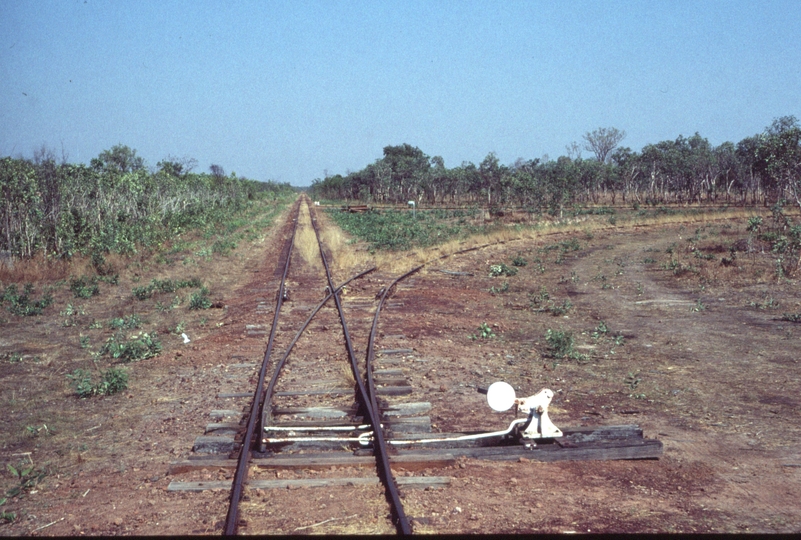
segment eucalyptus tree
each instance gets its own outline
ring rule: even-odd
[[[626,133],[613,127],[609,128],[599,128],[591,132],[586,133],[583,137],[585,143],[584,148],[594,153],[599,163],[604,163],[609,155],[625,137]],[[574,147],[578,146],[575,142]]]
[[[795,116],[786,116],[775,119],[759,138],[759,143],[756,150],[756,168],[766,183],[766,186],[773,196],[774,202],[778,202],[785,197],[790,198],[801,208],[801,126]]]
[[[741,179],[742,168],[737,158],[735,145],[727,140],[713,150],[720,181],[724,190],[727,202],[731,200],[733,189],[737,189],[742,196],[743,190],[742,177]],[[717,196],[715,192],[715,201]]]
[[[543,167],[539,159],[527,160],[518,159],[511,168],[510,173],[514,176],[516,198],[524,208],[535,211],[541,210],[546,203],[547,192],[546,191],[546,183],[544,178]]]
[[[621,188],[623,202],[626,203],[627,197],[633,197],[637,203],[641,203],[640,192],[643,182],[646,177],[644,173],[644,163],[639,153],[633,151],[627,147],[622,147],[617,149],[612,153],[610,158],[615,170],[616,182],[615,186]]]
[[[390,191],[393,202],[402,202],[412,196],[416,197],[431,168],[430,158],[418,148],[405,143],[397,146],[386,146],[383,150],[384,156],[382,160],[389,168],[391,172],[391,184]]]
[[[545,165],[543,175],[546,187],[548,209],[552,216],[562,217],[565,206],[571,204],[575,201],[577,190],[578,173],[576,163],[567,156],[561,156],[555,161],[550,161]]]
[[[741,177],[743,188],[743,202],[746,203],[749,192],[751,195],[751,204],[757,204],[762,195],[762,188],[761,175],[759,174],[758,157],[760,142],[759,136],[752,136],[743,139],[737,143],[736,152],[741,171]]]
[[[444,202],[444,195],[451,188],[456,186],[451,186],[451,178],[441,156],[435,156],[430,159],[431,167],[427,175],[425,175],[421,186],[424,194],[428,202],[434,204],[438,202]]]
[[[27,160],[7,158],[0,159],[0,194],[2,194],[2,203],[0,207],[0,218],[4,231],[1,248],[19,256],[31,256],[37,248],[38,232],[42,212],[40,207],[41,199],[38,189],[34,166]]]
[[[182,177],[192,172],[198,163],[196,159],[188,157],[177,158],[179,157],[168,156],[168,157],[157,163],[158,170],[175,177]]]
[[[136,151],[125,145],[119,144],[108,150],[104,150],[98,157],[91,160],[90,165],[93,169],[100,171],[106,171],[120,173],[125,173],[134,172],[145,168],[145,163],[143,158],[137,155]]]
[[[708,140],[702,137],[696,132],[693,136],[685,140],[684,158],[687,162],[688,176],[687,180],[688,194],[688,200],[701,202],[702,193],[706,193],[707,199],[712,200],[717,189],[717,183],[719,176],[719,170],[716,155]]]
[[[481,193],[485,194],[487,198],[487,203],[490,207],[493,203],[492,197],[493,191],[499,191],[501,187],[501,179],[504,172],[503,168],[500,164],[495,152],[490,152],[480,164],[478,170],[480,182],[480,188]]]
[[[478,169],[472,162],[464,161],[456,170],[457,180],[463,191],[468,197],[471,202],[480,202],[482,195],[482,179]]]
[[[575,185],[581,192],[581,198],[585,201],[591,201],[596,204],[599,199],[599,193],[603,186],[603,180],[606,172],[604,164],[594,159],[585,159],[578,158],[573,160],[574,172],[576,176]]]

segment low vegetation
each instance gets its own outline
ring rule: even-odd
[[[193,278],[186,280],[176,280],[164,279],[166,280],[153,279],[149,285],[133,287],[132,292],[133,296],[139,300],[145,300],[150,298],[157,293],[172,293],[184,288],[201,288],[202,284],[198,278]]]
[[[212,302],[208,295],[209,295],[209,290],[203,286],[199,291],[192,294],[190,298],[189,305],[189,310],[201,310],[208,309],[212,306]]]
[[[514,276],[518,273],[518,269],[514,267],[510,267],[503,263],[496,264],[490,265],[490,269],[489,273],[490,277],[507,276]]]
[[[342,212],[338,210],[329,210],[328,213],[335,223],[348,233],[367,242],[372,250],[404,250],[416,247],[427,247],[487,231],[486,227],[471,224],[466,211],[433,210],[419,211],[415,214],[394,210],[357,213]]]
[[[85,398],[93,396],[111,395],[128,389],[128,374],[123,368],[112,368],[101,373],[99,380],[95,383],[95,378],[90,370],[82,369],[77,369],[67,376],[71,381],[77,397]]]
[[[143,248],[157,248],[191,230],[214,224],[218,226],[244,210],[254,201],[266,197],[272,199],[293,190],[288,184],[264,183],[225,174],[221,166],[212,165],[209,173],[194,173],[195,160],[168,158],[158,163],[154,172],[149,172],[143,159],[132,149],[122,144],[103,152],[87,166],[81,164],[57,163],[54,152],[46,148],[36,151],[33,160],[0,158],[0,191],[5,204],[0,205],[0,219],[4,229],[0,239],[0,249],[16,257],[31,257],[37,253],[56,258],[69,258],[76,254],[91,255],[99,273],[104,274],[105,253],[132,254]],[[215,253],[227,253],[234,244],[229,240],[219,240],[210,246]]]
[[[149,170],[132,149],[120,145],[101,154],[90,166],[57,163],[51,152],[41,149],[32,160],[5,158],[0,161],[0,179],[2,230],[0,237],[0,307],[7,317],[0,316],[0,334],[20,324],[18,318],[48,314],[47,308],[56,303],[58,307],[36,327],[51,341],[61,342],[68,350],[67,379],[76,395],[84,398],[114,394],[127,389],[129,372],[117,365],[158,357],[169,343],[162,343],[162,335],[175,329],[191,332],[205,325],[208,317],[173,313],[178,305],[192,311],[212,308],[211,284],[194,277],[212,259],[234,257],[239,244],[262,240],[278,214],[296,195],[287,184],[262,183],[224,174],[220,167],[213,167],[209,174],[191,172],[191,163],[166,160]],[[8,364],[53,362],[48,353],[31,354],[31,347],[0,351],[0,360]],[[123,283],[131,297],[115,290]],[[183,340],[167,335],[176,345]]]
[[[560,303],[556,303],[551,297],[546,287],[542,286],[538,293],[529,293],[530,305],[533,311],[538,312],[547,312],[555,316],[562,316],[566,314],[572,309],[573,305],[569,299],[565,299]]]
[[[141,332],[137,334],[126,338],[124,332],[120,332],[107,339],[106,343],[102,346],[99,352],[99,356],[107,356],[125,363],[142,360],[156,356],[161,352],[162,348],[157,332]]]
[[[478,328],[476,333],[469,336],[471,340],[487,340],[496,337],[495,333],[491,326],[487,323],[483,322]]]
[[[70,289],[73,293],[75,298],[89,298],[95,295],[99,294],[98,276],[82,276],[78,278],[70,280]]]
[[[0,499],[0,506],[6,502],[8,498],[16,497],[21,498],[28,494],[34,488],[49,474],[48,471],[36,467],[31,463],[14,466],[9,463],[6,466],[7,471],[16,479],[17,485],[6,491],[6,498]],[[10,521],[7,516],[3,515],[5,519]]]
[[[587,360],[587,356],[574,350],[574,338],[572,332],[560,330],[554,330],[549,328],[546,332],[546,340],[548,355],[555,359],[570,359],[579,361],[583,361]]]
[[[53,303],[53,296],[48,293],[43,294],[41,298],[37,300],[34,297],[35,292],[33,284],[26,284],[20,294],[16,284],[12,283],[6,286],[0,299],[0,305],[4,305],[10,313],[20,316],[33,316],[42,314],[43,310]]]

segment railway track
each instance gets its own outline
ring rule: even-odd
[[[370,274],[375,269],[369,269],[338,285],[334,282],[314,218],[304,196],[293,209],[292,227],[284,246],[276,274],[280,276],[265,353],[258,370],[258,379],[247,411],[245,429],[228,424],[238,432],[235,438],[238,454],[224,530],[225,535],[236,534],[242,525],[253,531],[259,513],[248,503],[251,491],[281,486],[374,486],[376,493],[383,491],[387,500],[387,515],[398,534],[409,534],[413,531],[402,505],[396,481],[392,474],[377,400],[376,377],[364,378],[364,369],[371,373],[369,363],[361,368],[341,297],[343,287]],[[375,333],[367,323],[367,311],[375,309],[376,299],[357,299],[351,303],[349,316],[362,323],[356,325],[356,336],[367,341],[358,351],[372,351]],[[294,478],[291,483],[271,481],[276,471],[328,467],[333,464],[349,469],[348,476],[315,475],[311,478]],[[369,459],[353,454],[359,448],[371,450],[373,467],[369,467]],[[378,382],[387,382],[395,373],[378,373]],[[315,258],[310,245],[313,238],[317,253]],[[423,488],[438,480],[430,479],[422,483]],[[265,332],[254,326],[250,332]],[[206,488],[217,487],[207,483]]]
[[[391,465],[409,470],[453,465],[458,456],[505,461],[532,455],[532,446],[522,446],[514,429],[487,434],[477,433],[433,434],[429,417],[430,403],[403,401],[413,390],[393,358],[411,353],[412,349],[376,349],[379,316],[383,308],[402,307],[402,303],[388,301],[393,291],[425,265],[419,266],[392,280],[375,276],[371,267],[340,284],[334,282],[311,203],[304,195],[292,210],[282,253],[274,273],[272,317],[269,333],[265,325],[249,325],[246,334],[268,340],[261,364],[239,364],[239,368],[253,368],[254,391],[221,394],[217,397],[251,400],[243,410],[213,410],[220,417],[228,416],[241,421],[209,424],[206,436],[196,439],[194,451],[208,454],[207,458],[174,463],[170,472],[174,474],[203,468],[235,469],[233,475],[217,482],[171,482],[170,491],[200,491],[208,489],[231,489],[224,528],[224,534],[274,532],[260,523],[267,520],[268,508],[282,500],[291,505],[293,488],[319,487],[341,505],[351,500],[349,492],[360,489],[361,500],[386,500],[382,509],[371,508],[371,532],[413,533],[411,521],[404,511],[400,490],[446,486],[450,478],[433,476],[393,476]],[[545,445],[537,449],[539,460],[656,458],[662,447],[643,443],[642,432],[635,426],[608,427],[604,430],[565,429],[565,443]],[[255,310],[264,316],[270,311],[269,301],[262,299]],[[355,507],[348,511],[351,518],[365,514],[365,509]],[[261,494],[273,489],[269,504]]]
[[[348,462],[343,450],[359,443],[359,435],[374,433],[372,444],[376,458],[378,478],[384,487],[394,525],[401,534],[411,534],[411,526],[404,512],[397,486],[390,469],[376,401],[365,386],[340,297],[342,288],[335,285],[314,217],[310,213],[308,199],[304,198],[295,210],[295,225],[285,248],[282,279],[277,292],[273,321],[241,449],[224,530],[227,535],[236,533],[240,520],[240,502],[246,487],[252,447],[255,441],[262,455],[304,456],[303,460],[308,461],[306,453],[310,448],[327,455],[317,457]],[[308,288],[309,276],[298,276],[297,288],[290,288],[287,279],[290,269],[295,238],[300,236],[302,253],[299,259],[305,259],[306,267],[313,272],[315,265],[311,259],[309,227],[313,231],[324,273],[326,287],[318,286],[317,291],[323,290],[327,293],[297,330],[279,361],[273,362],[272,353],[276,339],[282,304],[292,296],[305,301],[314,295],[314,288]],[[341,353],[333,352],[334,361],[327,358],[305,359],[302,351],[298,351],[302,359],[296,362],[302,373],[300,377],[291,375],[292,370],[286,368],[290,354],[312,322],[332,299],[336,307],[336,317],[342,330],[342,338],[347,364],[342,363]],[[327,333],[335,325],[329,312],[321,328]],[[272,377],[264,391],[267,368],[272,368]],[[338,413],[348,415],[332,422],[327,417]],[[357,478],[340,479],[339,483],[357,484]],[[309,416],[323,416],[323,420],[299,419]],[[330,479],[322,483],[337,484]],[[374,478],[360,477],[368,482]],[[361,278],[367,271],[353,278]],[[289,326],[281,328],[285,333]]]

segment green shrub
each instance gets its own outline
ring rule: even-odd
[[[151,283],[151,287],[154,291],[158,292],[167,293],[171,293],[176,291],[178,287],[176,285],[173,281],[169,279],[163,280],[153,279]]]
[[[168,279],[163,280],[153,279],[149,285],[145,286],[137,286],[132,289],[132,293],[134,297],[140,300],[145,300],[152,297],[155,293],[171,293],[183,288],[198,288],[202,287],[201,281],[197,278],[192,278],[188,280],[179,280],[175,281]]]
[[[102,275],[98,277],[98,281],[104,282],[113,285],[117,285],[119,282],[119,273],[115,273],[111,275]]]
[[[560,242],[560,248],[564,251],[578,251],[581,247],[579,242],[576,238],[572,238],[565,241]]]
[[[202,284],[199,278],[195,277],[188,280],[181,280],[176,282],[176,288],[180,289],[181,288],[201,288]]]
[[[694,306],[693,305],[690,309],[691,312],[698,312],[703,311],[706,309],[706,305],[702,302],[700,298],[699,298]]]
[[[517,268],[507,266],[503,263],[494,265],[490,265],[490,277],[505,276],[515,276],[518,272]]]
[[[548,348],[549,355],[554,358],[559,359],[567,358],[577,360],[586,360],[586,355],[580,354],[574,350],[574,339],[572,333],[563,331],[548,329],[546,332],[546,341]]]
[[[132,289],[133,296],[139,300],[145,300],[153,296],[153,291],[152,287],[148,286],[137,286]]]
[[[67,378],[71,380],[74,390],[79,397],[88,397],[94,395],[94,387],[92,383],[92,376],[90,370],[79,369],[74,370],[71,374],[67,374]]]
[[[505,293],[509,291],[510,287],[508,282],[504,282],[502,286],[498,287],[493,286],[489,290],[490,293],[494,295],[496,294],[500,294]]]
[[[94,384],[92,373],[88,370],[78,368],[66,376],[71,380],[76,394],[82,398],[90,397],[96,395],[111,395],[126,390],[128,381],[128,373],[124,369],[118,368],[111,368],[102,373],[101,380]]]
[[[552,315],[556,316],[560,316],[564,315],[569,312],[573,305],[567,298],[561,303],[563,304],[558,305],[552,302],[549,310]]]
[[[16,284],[9,284],[5,289],[0,299],[0,304],[8,304],[7,309],[13,314],[21,316],[31,316],[40,315],[44,309],[53,303],[53,297],[49,294],[44,294],[40,300],[35,300],[31,298],[34,293],[34,286],[31,284],[25,284],[22,295],[18,293]]]
[[[208,309],[211,307],[212,303],[208,296],[209,292],[206,287],[202,287],[199,292],[193,293],[190,298],[189,307],[190,310]]]
[[[549,292],[548,292],[546,286],[542,285],[539,292],[536,296],[534,293],[528,293],[534,305],[540,305],[549,300],[550,298]]]
[[[0,355],[0,359],[6,360],[10,363],[19,363],[22,359],[22,355],[17,352],[7,352]]]
[[[528,261],[520,254],[519,254],[514,258],[513,257],[512,262],[513,266],[518,267],[523,267],[527,265]]]
[[[90,278],[86,276],[82,276],[78,278],[70,280],[70,289],[73,293],[75,298],[91,298],[91,297],[99,294],[98,280],[97,276]]]
[[[133,314],[129,316],[113,318],[109,321],[108,326],[113,329],[134,329],[139,327],[141,323],[140,317],[136,314]]]
[[[162,348],[156,332],[148,333],[142,332],[126,340],[123,334],[119,333],[109,338],[100,350],[100,355],[106,355],[126,363],[149,358],[156,356],[161,352]]]
[[[484,322],[478,328],[477,334],[469,336],[472,340],[478,339],[487,339],[494,338],[495,334],[491,327],[488,323]]]
[[[128,373],[124,369],[118,368],[111,368],[104,372],[101,380],[96,387],[96,394],[103,395],[111,395],[126,390],[128,387]]]
[[[748,219],[747,231],[752,232],[758,232],[763,220],[761,216],[753,216]]]
[[[564,254],[570,251],[578,251],[581,247],[579,241],[574,238],[557,243],[545,246],[539,249],[540,252],[548,252],[558,250],[557,257],[555,261],[556,264],[561,264],[564,260]]]
[[[236,243],[230,240],[224,239],[222,240],[217,240],[212,246],[212,253],[216,253],[221,255],[226,256],[234,249],[237,247]]]
[[[103,251],[99,249],[94,249],[91,254],[92,265],[101,279],[113,276],[115,283],[118,278],[118,274],[116,274],[112,265],[107,264]]]
[[[609,329],[605,321],[601,320],[593,332],[593,337],[598,338],[602,335],[608,334],[609,330]]]
[[[549,329],[546,332],[546,340],[550,354],[556,358],[564,358],[569,356],[573,352],[574,340],[571,332],[557,331]]]

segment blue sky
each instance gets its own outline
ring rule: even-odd
[[[409,143],[455,167],[466,160],[477,164],[491,151],[503,162],[566,154],[565,146],[597,127],[615,127],[628,133],[623,144],[639,150],[643,145],[698,132],[714,145],[759,133],[777,116],[801,116],[801,2],[623,1],[555,2],[473,1],[342,1],[236,2],[84,0],[0,0],[0,155],[29,156],[44,143],[73,162],[86,162],[119,142],[134,148],[151,165],[170,155],[197,158],[200,171],[215,163],[243,177],[305,185],[324,175],[359,170],[382,156],[383,146]]]

